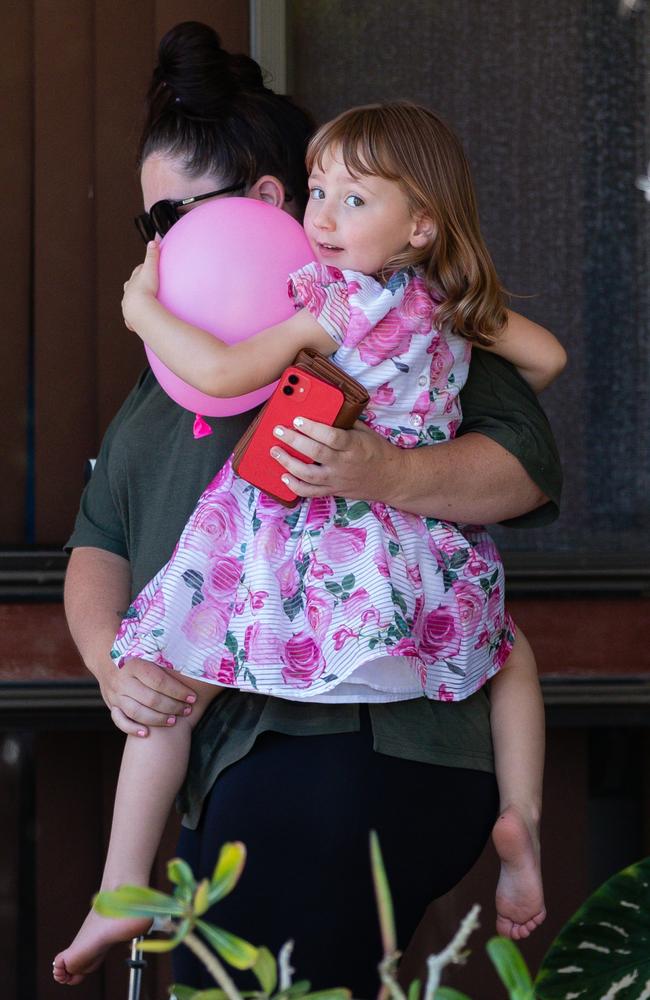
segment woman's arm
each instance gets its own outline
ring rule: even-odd
[[[489,352],[497,354],[514,365],[537,394],[544,389],[561,374],[567,364],[567,356],[565,350],[554,335],[539,325],[508,309],[508,322],[499,334],[494,344],[488,347],[475,345]]]
[[[65,580],[64,600],[66,616],[71,635],[87,668],[98,681],[103,699],[110,711],[114,724],[125,733],[147,735],[148,726],[168,726],[168,720],[184,713],[190,704],[186,699],[194,693],[170,672],[152,663],[137,659],[130,660],[119,670],[109,655],[120,622],[129,603],[130,589],[130,566],[127,560],[111,552],[93,547],[79,547],[71,553]]]
[[[460,395],[464,418],[455,440],[407,451],[397,448],[359,423],[352,431],[337,430],[305,420],[299,432],[294,428],[283,428],[283,436],[278,439],[277,458],[290,475],[289,484],[300,496],[338,495],[382,501],[415,513],[461,522],[488,523],[517,519],[528,524],[548,524],[558,516],[562,477],[558,453],[548,421],[532,390],[512,366],[493,354],[477,350],[472,357],[468,379]],[[309,465],[289,456],[281,447],[284,442],[323,464]]]
[[[130,280],[125,284],[122,305],[125,322],[177,376],[206,394],[222,398],[237,396],[257,389],[277,379],[301,349],[309,347],[329,356],[338,346],[306,309],[302,309],[289,319],[236,344],[228,345],[211,334],[177,318],[157,301],[159,245],[151,241],[147,247],[145,262],[135,269]]]
[[[348,498],[383,502],[407,512],[456,522],[489,523],[510,519],[544,504],[547,498],[516,458],[501,445],[479,433],[468,434],[452,441],[414,449],[403,449],[395,446],[360,422],[349,432],[305,419],[299,431],[285,427],[279,444],[286,444],[313,459],[313,464],[304,463],[278,447],[271,453],[287,471],[287,485],[301,497],[340,495]]]

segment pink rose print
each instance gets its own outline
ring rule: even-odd
[[[320,640],[324,639],[332,619],[333,607],[333,602],[328,592],[323,589],[314,587],[307,587],[305,593],[305,613],[310,626]]]
[[[372,367],[376,366],[386,359],[404,353],[409,349],[413,333],[412,329],[408,324],[404,324],[396,310],[392,310],[372,329],[359,345],[359,354],[363,361]]]
[[[444,338],[439,337],[434,339],[428,350],[431,354],[430,370],[429,374],[431,387],[441,389],[446,387],[449,375],[454,363],[454,358],[451,350]]]
[[[369,597],[367,590],[363,588],[359,588],[350,594],[349,598],[341,603],[341,608],[347,621],[350,621],[360,616],[361,612],[368,607]]]
[[[446,702],[454,702],[454,694],[446,687],[444,683],[440,683],[438,690],[438,700]]]
[[[411,412],[414,415],[421,416],[425,421],[433,407],[430,397],[429,390],[425,390],[419,394],[414,403]]]
[[[232,655],[228,653],[219,660],[213,657],[206,658],[202,666],[203,676],[225,686],[236,686],[235,663]]]
[[[361,624],[364,625],[371,624],[381,628],[380,612],[374,605],[362,612],[361,619]]]
[[[182,623],[182,630],[188,638],[191,643],[198,646],[219,644],[223,642],[227,630],[229,614],[221,604],[206,599],[191,610]]]
[[[455,623],[453,614],[448,607],[441,605],[436,609],[429,612],[418,624],[416,635],[419,641],[420,655],[437,661],[454,656],[460,648],[460,635]]]
[[[419,655],[418,649],[415,641],[412,636],[407,636],[402,638],[392,647],[387,651],[389,655],[410,657],[418,659]]]
[[[232,547],[241,533],[242,527],[241,516],[236,500],[231,495],[221,495],[198,505],[190,521],[191,530],[183,533],[183,547],[200,550],[215,554],[228,552]]]
[[[293,299],[297,306],[306,307],[316,318],[320,314],[328,298],[327,286],[336,283],[342,283],[342,294],[346,295],[347,291],[342,273],[336,268],[313,263],[306,272],[297,274],[288,280],[288,289],[289,297]]]
[[[368,334],[372,328],[372,324],[363,311],[351,304],[349,310],[349,317],[343,342],[345,346],[353,348],[358,346]]]
[[[335,565],[347,562],[360,554],[363,550],[365,544],[366,530],[361,528],[331,526],[323,532],[320,540],[319,551],[322,556],[332,561]]]
[[[306,529],[318,529],[323,527],[330,519],[335,509],[335,500],[330,496],[314,498],[310,500],[305,525]]]
[[[475,547],[470,548],[470,554],[465,567],[467,572],[474,577],[478,577],[488,572],[489,566],[480,556]]]
[[[173,664],[169,660],[165,658],[161,652],[158,652],[155,657],[153,662],[158,665],[166,669],[171,670],[175,669]]]
[[[273,520],[264,521],[254,537],[254,554],[256,558],[272,560],[273,558],[284,554],[286,542],[290,534],[290,528],[283,521]]]
[[[451,439],[455,438],[458,428],[462,422],[460,419],[456,419],[449,422],[448,427],[448,432]]]
[[[477,629],[481,622],[485,598],[485,593],[480,587],[474,584],[461,581],[456,581],[451,585],[457,600],[459,619],[465,635],[471,636]]]
[[[262,663],[270,665],[275,665],[281,663],[282,644],[273,630],[258,621],[247,627],[244,636],[244,654],[246,662],[255,663]]]
[[[251,610],[254,612],[263,609],[264,605],[264,600],[270,595],[265,591],[250,592],[250,598]]]
[[[324,673],[326,664],[319,647],[312,637],[301,632],[296,634],[286,643],[282,659],[285,665],[282,671],[283,680],[287,685],[303,689],[307,688]]]
[[[492,628],[497,628],[502,624],[503,606],[503,601],[500,586],[496,585],[488,599],[487,610],[488,619],[492,624]]]
[[[386,504],[379,502],[374,502],[370,504],[371,511],[377,519],[383,526],[387,533],[395,539],[398,539],[398,534],[391,518],[390,511]]]
[[[383,547],[376,550],[373,556],[373,560],[380,575],[385,578],[389,578],[390,574],[388,564],[386,553]]]
[[[284,516],[286,513],[286,508],[275,499],[260,491],[256,508],[256,515],[262,520],[265,514],[273,516]]]
[[[475,649],[480,649],[489,644],[490,638],[490,634],[487,627],[484,627],[481,631],[477,640],[473,648]]]
[[[358,638],[359,635],[345,625],[333,633],[334,647],[337,652],[342,648],[346,641],[351,638]]]
[[[430,333],[433,324],[434,306],[425,284],[420,277],[416,277],[408,283],[405,289],[400,310],[401,314],[409,323],[414,333],[425,334]]]
[[[300,578],[293,559],[287,559],[275,572],[276,578],[279,584],[281,597],[284,599],[293,596],[299,588],[300,584]]]
[[[372,393],[370,403],[374,406],[392,406],[394,403],[396,398],[394,389],[390,387],[389,383],[383,383]]]
[[[217,598],[224,599],[230,598],[236,591],[240,581],[242,570],[241,564],[235,558],[224,556],[213,559],[210,563],[209,570],[205,582],[205,590]]]
[[[503,640],[500,644],[493,657],[493,663],[496,668],[501,668],[509,657],[512,650],[512,644],[507,640]]]
[[[419,565],[416,564],[412,566],[407,566],[407,575],[412,584],[416,587],[422,587],[422,581],[420,569]]]
[[[314,555],[309,567],[309,571],[311,576],[316,579],[322,579],[327,576],[333,576],[333,569],[328,564],[320,562]]]
[[[140,614],[138,629],[140,636],[162,624],[164,620],[165,610],[164,598],[161,590],[157,590],[149,601],[141,595],[136,598],[133,605]]]

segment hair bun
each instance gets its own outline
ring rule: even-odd
[[[165,34],[160,42],[155,76],[159,83],[166,85],[170,92],[170,98],[189,114],[207,118],[216,118],[239,92],[265,91],[261,69],[250,57],[243,55],[232,55],[222,48],[220,38],[214,29],[200,22],[186,21],[176,25]]]

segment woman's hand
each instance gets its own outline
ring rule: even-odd
[[[195,693],[167,670],[153,663],[139,659],[129,659],[119,670],[112,660],[105,670],[95,671],[103,699],[110,711],[113,723],[123,732],[130,735],[147,736],[150,726],[163,727],[173,726],[176,722],[176,716],[188,716],[196,699]]]
[[[157,242],[152,241],[147,244],[146,254],[144,261],[134,269],[130,278],[124,284],[123,288],[122,309],[123,315],[127,328],[136,333],[142,324],[143,313],[156,299],[159,287],[158,267],[159,263],[159,246]]]
[[[299,497],[314,497],[336,495],[352,499],[381,500],[388,503],[393,495],[397,496],[404,455],[401,451],[359,420],[351,430],[343,430],[303,418],[296,418],[301,422],[298,430],[295,421],[293,428],[281,427],[274,429],[279,444],[270,453],[286,470],[285,482]],[[306,463],[290,455],[281,448],[284,443],[312,459],[314,464]]]

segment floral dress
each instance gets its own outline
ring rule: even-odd
[[[402,512],[383,503],[332,497],[306,499],[288,510],[236,475],[229,460],[204,491],[168,562],[135,600],[122,623],[111,654],[120,666],[130,657],[140,657],[201,680],[292,700],[341,701],[388,701],[420,696],[452,701],[470,696],[501,667],[513,644],[513,624],[503,605],[503,568],[494,544],[484,530]],[[288,289],[297,306],[309,309],[338,346],[331,359],[366,387],[371,399],[362,419],[399,448],[429,446],[452,438],[461,420],[459,396],[469,366],[470,346],[466,339],[436,325],[436,303],[419,273],[400,271],[385,286],[368,276],[313,263],[290,276]]]

